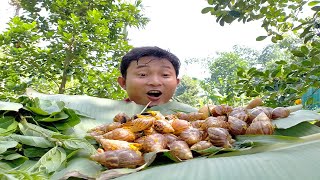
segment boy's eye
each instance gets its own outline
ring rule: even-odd
[[[141,77],[145,77],[147,75],[144,73],[140,73],[139,76]]]

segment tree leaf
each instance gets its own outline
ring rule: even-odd
[[[18,122],[16,121],[14,117],[10,116],[3,116],[5,117],[0,117],[0,136],[4,136],[8,135],[12,133],[16,130],[18,126]]]
[[[76,158],[67,163],[67,167],[61,170],[56,172],[52,175],[50,179],[55,180],[57,180],[68,179],[72,177],[84,179],[95,179],[99,173],[103,170],[102,166],[95,162],[90,160],[87,158]]]
[[[15,141],[4,141],[0,140],[0,154],[1,154],[7,151],[7,149],[12,148],[16,146],[17,146],[18,143]]]
[[[258,36],[256,39],[256,41],[261,41],[267,38],[269,36]]]
[[[308,3],[308,6],[314,6],[320,3],[320,1],[312,1]]]
[[[49,150],[46,154],[42,156],[39,160],[31,169],[34,171],[44,170],[45,171],[48,173],[50,173],[56,171],[61,167],[63,163],[66,159],[66,154],[64,150],[64,149],[57,147],[53,147],[53,148]]]
[[[311,8],[313,11],[320,11],[320,6],[315,6]]]
[[[14,111],[18,112],[20,108],[21,109],[23,106],[23,105],[19,103],[8,102],[0,101],[0,110],[9,111]]]
[[[240,17],[241,13],[238,11],[232,10],[228,12],[230,15],[237,18]]]
[[[207,7],[201,10],[202,15],[203,14],[205,14],[214,10],[214,8],[212,7]]]
[[[54,144],[50,141],[43,137],[31,136],[21,135],[15,134],[11,134],[10,137],[11,138],[20,143],[23,144],[36,147],[45,148],[54,147]]]

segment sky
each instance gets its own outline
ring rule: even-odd
[[[230,51],[234,45],[241,45],[260,50],[267,45],[272,43],[270,40],[261,41],[259,42],[255,41],[256,37],[267,33],[260,27],[259,22],[246,23],[246,24],[235,22],[230,25],[226,24],[222,27],[215,21],[215,17],[209,14],[201,14],[202,9],[209,6],[205,0],[141,0],[144,7],[144,14],[151,20],[144,29],[129,29],[129,35],[130,43],[134,46],[156,46],[168,50],[178,56],[182,63],[181,74],[187,74],[193,77],[203,78],[201,67],[194,65],[191,72],[189,67],[183,64],[186,59],[197,58],[203,58],[215,56],[215,52]],[[4,30],[9,19],[14,13],[14,8],[10,7],[7,3],[3,3],[0,7],[0,31]],[[9,0],[0,0],[4,2]]]
[[[144,6],[144,13],[151,20],[144,29],[129,29],[129,38],[131,43],[135,46],[157,46],[168,50],[177,55],[183,63],[187,59],[196,58],[200,59],[214,56],[216,52],[231,51],[234,45],[241,45],[255,49],[260,50],[272,42],[268,39],[261,41],[255,41],[256,37],[266,34],[265,30],[260,27],[262,23],[256,22],[244,23],[234,22],[231,24],[226,24],[222,27],[215,21],[215,17],[209,14],[202,14],[201,10],[210,5],[204,0],[163,0],[159,1],[151,0],[143,0],[142,3]],[[199,65],[192,65],[192,67],[182,64],[182,75],[186,74],[193,77],[201,78],[201,79],[207,76],[207,72],[203,72],[203,68]]]
[[[259,42],[255,41],[256,37],[261,35],[265,35],[266,33],[260,26],[259,22],[245,24],[236,22],[232,23],[231,25],[227,24],[222,27],[215,21],[215,17],[209,14],[201,14],[201,10],[206,7],[209,6],[205,0],[163,0],[159,1],[151,0],[143,0],[142,3],[145,7],[145,14],[151,20],[144,29],[129,29],[129,38],[131,39],[131,43],[136,46],[151,45],[155,45],[169,50],[177,55],[181,58],[205,57],[213,55],[218,51],[226,51],[231,50],[233,45],[243,45],[254,48],[260,49],[271,43],[270,40]]]

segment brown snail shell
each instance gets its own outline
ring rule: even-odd
[[[171,125],[168,120],[156,120],[154,123],[153,127],[157,132],[162,133],[173,133],[174,131],[173,127]]]
[[[192,121],[191,124],[192,127],[195,128],[202,129],[202,127],[206,120],[195,120],[197,121]]]
[[[135,140],[136,138],[135,133],[134,133],[128,129],[120,128],[116,128],[118,129],[115,129],[103,135],[103,137],[107,139],[120,140],[131,142]]]
[[[255,108],[254,108],[248,111],[249,113],[249,117],[248,122],[252,122],[254,118],[255,119],[261,112],[264,112],[270,120],[272,117],[272,108],[270,109],[271,108],[261,107],[257,107]]]
[[[122,113],[118,113],[113,119],[114,122],[117,122],[124,123],[128,121],[130,121],[131,118],[127,115],[125,113],[121,112]]]
[[[172,126],[174,130],[174,134],[178,135],[183,131],[191,127],[191,126],[190,122],[186,121],[187,120],[173,119],[171,122],[171,126]]]
[[[232,147],[232,144],[234,141],[228,131],[225,129],[223,128],[211,127],[207,130],[210,142],[215,146],[221,147],[228,148]]]
[[[170,115],[166,115],[165,118],[165,119],[169,120],[178,119],[178,117],[174,114],[168,114]]]
[[[179,137],[179,138],[183,140],[190,146],[191,146],[196,143],[202,140],[202,132],[198,129],[194,128],[191,128],[187,129],[182,132],[181,133]]]
[[[158,134],[152,134],[145,137],[143,145],[143,150],[146,152],[155,152],[166,149],[167,145],[167,141],[165,137],[161,134],[157,133]]]
[[[174,114],[176,115],[175,116],[179,119],[183,120],[187,120],[188,118],[188,114],[183,112],[178,112]]]
[[[202,113],[196,112],[185,113],[183,112],[180,112],[176,113],[176,115],[178,118],[179,119],[187,120],[188,121],[203,120],[206,118],[206,115]]]
[[[235,109],[228,115],[231,116],[235,117],[241,120],[246,122],[248,120],[249,116],[249,115],[246,109],[242,108],[243,109]]]
[[[153,124],[155,120],[155,118],[154,117],[150,117],[146,116],[144,117],[138,118],[131,121],[127,122],[122,125],[124,129],[125,128],[128,129],[133,132],[136,132],[144,130],[150,128]]]
[[[211,117],[211,110],[216,106],[214,105],[205,105],[201,107],[198,111],[199,113],[203,113],[205,119],[209,117],[210,115]]]
[[[144,158],[135,151],[127,149],[120,149],[122,150],[117,150],[107,151],[95,154],[90,156],[91,159],[98,162],[99,163],[110,169],[117,168],[135,168],[144,164],[145,163]]]
[[[258,106],[261,106],[263,103],[262,99],[260,97],[256,97],[256,98],[249,102],[249,103],[246,107],[246,109],[252,109]]]
[[[165,115],[164,117],[160,112],[161,111],[146,111],[148,112],[144,112],[140,114],[135,115],[136,118],[143,118],[147,116],[152,117],[153,117],[157,120],[161,120],[165,119]]]
[[[204,129],[208,129],[210,127],[217,127],[224,128],[228,129],[229,127],[229,125],[227,121],[221,120],[223,118],[213,117],[211,116],[207,118],[204,123],[203,123],[201,128]]]
[[[103,134],[107,132],[111,131],[117,128],[120,128],[122,126],[120,122],[113,122],[109,124],[104,124],[96,127],[88,131],[91,132],[96,132],[96,134],[101,134],[101,133]]]
[[[101,136],[101,135],[105,134],[105,132],[100,130],[97,130],[89,132],[89,135],[93,137],[97,136]]]
[[[288,108],[282,107],[278,107],[274,109],[273,108],[272,115],[272,119],[283,118],[288,117],[290,113],[290,110]]]
[[[228,119],[229,126],[229,130],[232,135],[242,135],[246,133],[247,128],[247,124],[246,122],[241,120],[238,118],[231,116],[229,116]]]
[[[140,150],[142,147],[142,145],[138,143],[131,143],[126,141],[118,140],[104,139],[100,139],[99,141],[105,151],[112,150],[126,149],[130,149],[136,151]]]
[[[247,127],[246,134],[254,134],[269,135],[273,134],[274,130],[274,127],[271,121],[267,115],[263,112],[261,112],[252,122],[248,128]]]
[[[133,142],[143,145],[144,143],[144,139],[145,141],[146,136],[143,136],[138,138]]]
[[[149,135],[159,133],[152,127],[149,128],[144,130],[143,131],[144,136],[145,135]]]
[[[209,148],[213,146],[213,144],[211,142],[207,141],[200,141],[190,147],[191,150],[198,151],[204,150]]]
[[[173,134],[163,134],[163,135],[166,139],[167,140],[167,144],[169,144],[175,141],[180,140],[178,137]]]
[[[212,116],[218,116],[227,115],[231,113],[233,109],[231,106],[225,105],[216,105],[211,111]]]
[[[182,160],[192,159],[193,157],[192,153],[188,145],[185,141],[175,141],[171,143],[168,146],[172,153],[177,157]]]

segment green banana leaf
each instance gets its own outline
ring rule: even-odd
[[[181,179],[185,180],[202,179],[227,180],[231,179],[262,180],[268,180],[272,179],[283,180],[319,179],[320,175],[318,171],[320,164],[319,147],[320,149],[320,134],[316,134],[316,136],[308,137],[303,143],[283,144],[278,144],[262,147],[259,152],[242,155],[238,152],[225,153],[225,156],[213,158],[198,158],[179,163],[175,163],[166,165],[153,167],[137,172],[117,178],[123,180],[129,180],[136,179],[143,180],[145,179],[160,180],[164,179],[169,180],[174,180]],[[233,156],[227,155],[234,153]]]
[[[284,136],[256,137],[244,136],[239,138],[240,140],[258,142],[256,147],[241,150],[231,151],[226,150],[222,153],[207,157],[201,157],[177,163],[173,161],[159,165],[156,164],[155,153],[145,166],[134,169],[123,169],[109,170],[102,172],[102,168],[97,167],[90,161],[83,159],[75,159],[69,163],[65,169],[58,171],[53,175],[54,179],[66,179],[70,177],[74,177],[90,179],[107,179],[111,178],[124,179],[151,179],[155,180],[159,179],[187,179],[221,179],[225,180],[232,179],[241,179],[252,180],[257,179],[261,180],[278,179],[319,179],[320,175],[317,170],[320,168],[320,158],[319,154],[320,142],[320,128],[305,121],[309,121],[320,120],[320,115],[315,112],[307,110],[299,110],[290,114],[289,118],[278,119],[273,121],[277,128],[276,134]],[[121,101],[85,96],[71,95],[50,95],[39,93],[29,88],[26,94],[30,97],[36,97],[50,100],[63,101],[67,107],[76,110],[86,116],[81,118],[81,122],[68,133],[83,136],[87,130],[104,123],[110,123],[115,115],[120,112],[124,112],[130,116],[141,112],[145,107],[132,103],[128,103]],[[169,102],[169,103],[151,108],[151,110],[157,110],[164,114],[171,114],[177,111],[190,112],[196,111],[198,109],[176,102]],[[80,161],[84,163],[75,163]]]

